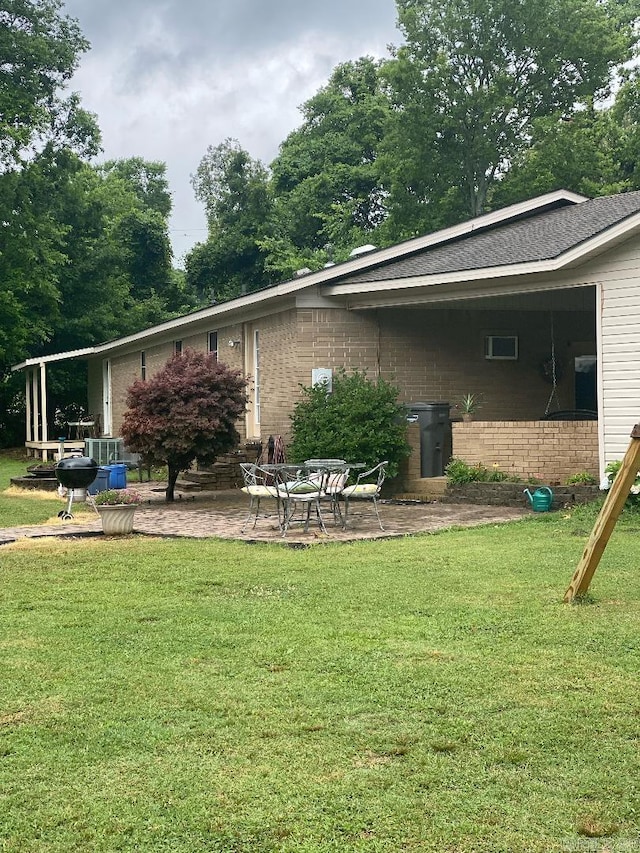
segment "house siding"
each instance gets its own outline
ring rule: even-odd
[[[606,466],[610,462],[622,458],[628,448],[632,427],[639,421],[640,389],[640,239],[636,238],[611,255],[607,267],[608,275],[601,280],[601,346],[599,372],[602,399],[601,404],[602,432],[604,436],[602,465]]]

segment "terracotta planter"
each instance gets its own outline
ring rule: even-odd
[[[474,416],[473,413],[462,413],[462,418],[463,422],[470,422],[474,420]]]
[[[128,534],[132,532],[136,505],[126,504],[120,504],[118,505],[98,505],[96,508],[101,518],[104,533],[108,535],[117,535]]]

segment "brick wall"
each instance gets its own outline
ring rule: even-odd
[[[490,468],[495,464],[502,471],[524,478],[533,476],[547,483],[565,482],[570,475],[586,471],[597,477],[599,466],[597,421],[475,421],[468,423],[457,422],[453,424],[453,456],[470,464],[481,463]]]
[[[454,407],[468,391],[480,396],[481,402],[480,417],[493,420],[512,419],[530,420],[540,417],[545,411],[553,387],[541,376],[540,363],[549,356],[551,344],[549,313],[540,311],[415,310],[391,309],[370,314],[380,326],[380,367],[382,375],[400,387],[402,400],[406,402],[433,401],[448,402]],[[595,355],[595,323],[593,311],[557,311],[554,316],[556,355],[561,375],[553,408],[572,410],[575,406],[573,358],[591,350]],[[513,361],[487,360],[484,356],[484,338],[490,334],[515,334],[519,340],[519,358]]]

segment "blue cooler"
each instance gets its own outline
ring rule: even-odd
[[[113,489],[125,489],[127,484],[126,479],[126,475],[127,469],[125,464],[112,464],[103,467],[108,471],[108,488]]]
[[[99,467],[95,479],[91,485],[87,488],[87,492],[91,495],[95,495],[99,492],[106,491],[109,487],[109,475],[110,473],[108,469],[104,467]]]

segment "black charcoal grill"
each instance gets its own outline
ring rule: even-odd
[[[86,500],[86,491],[96,478],[99,466],[93,458],[82,456],[64,458],[55,465],[55,475],[60,485],[67,489],[68,500],[66,509],[61,511],[58,516],[63,519],[72,519],[71,507],[74,499],[81,501]]]

